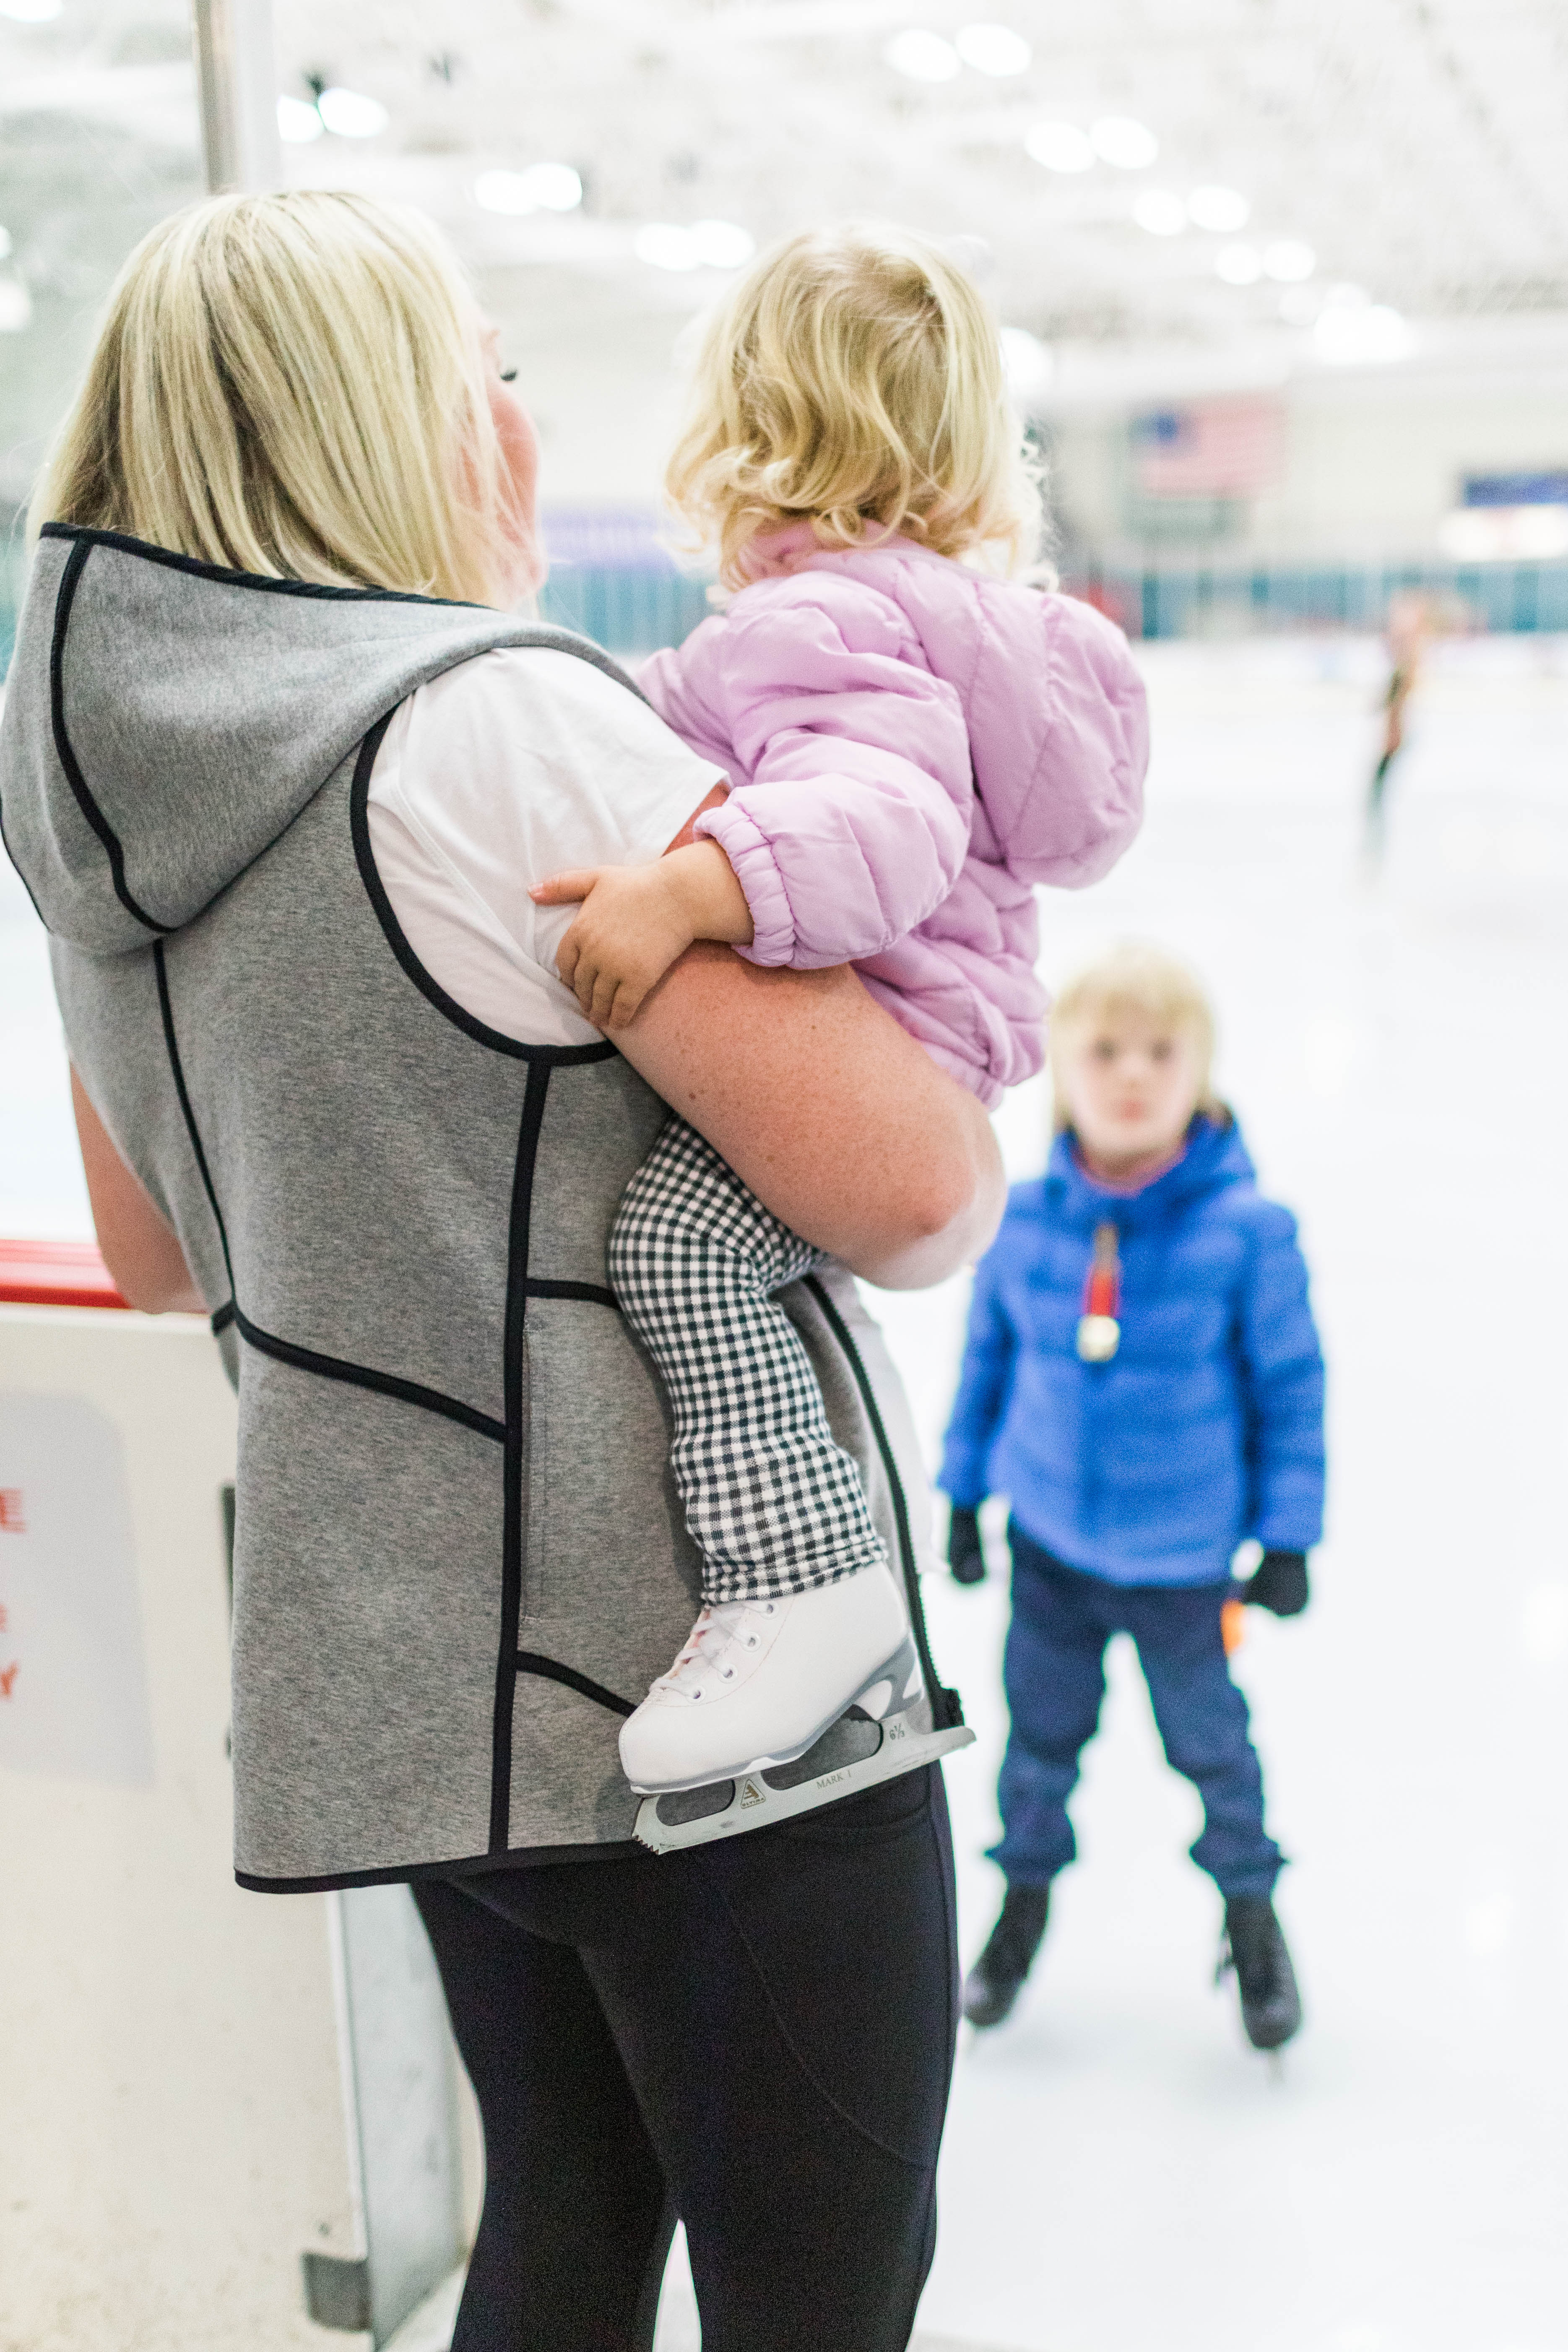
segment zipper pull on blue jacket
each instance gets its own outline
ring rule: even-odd
[[[1114,1357],[1121,1344],[1120,1294],[1121,1278],[1118,1230],[1113,1222],[1104,1221],[1096,1227],[1092,1258],[1084,1293],[1084,1308],[1077,1328],[1077,1351],[1085,1363],[1104,1363]]]

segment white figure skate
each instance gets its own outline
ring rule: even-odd
[[[958,1719],[939,1723],[908,1612],[889,1571],[879,1566],[804,1593],[770,1600],[735,1601],[704,1609],[676,1664],[622,1727],[622,1765],[631,1787],[645,1797],[636,1825],[637,1838],[655,1851],[668,1851],[739,1833],[899,1776],[973,1740],[948,1693],[938,1694],[944,1711]]]

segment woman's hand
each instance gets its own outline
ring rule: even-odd
[[[747,901],[723,850],[705,839],[673,850],[651,865],[569,870],[533,887],[529,894],[539,905],[552,906],[581,901],[582,911],[564,935],[556,958],[560,978],[574,992],[585,1016],[601,1028],[620,1028],[633,1018],[649,992],[696,939],[749,945],[754,933]]]

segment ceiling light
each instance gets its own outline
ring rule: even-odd
[[[1131,170],[1146,168],[1153,163],[1159,152],[1157,138],[1141,122],[1131,118],[1113,116],[1100,119],[1091,126],[1089,137],[1094,149],[1103,160],[1120,168]]]
[[[1268,277],[1279,282],[1298,283],[1310,278],[1315,272],[1317,262],[1315,252],[1310,246],[1298,240],[1278,240],[1266,247],[1262,257],[1263,270]]]
[[[0,226],[0,260],[5,259],[13,251],[13,240],[8,230]]]
[[[753,237],[741,226],[720,219],[703,219],[693,224],[689,234],[700,266],[720,269],[732,269],[742,267],[752,257],[756,248]]]
[[[955,49],[963,62],[978,71],[994,77],[1014,76],[1026,71],[1032,61],[1032,48],[1027,41],[1007,26],[995,23],[978,23],[964,26],[955,35]]]
[[[522,215],[542,209],[563,212],[573,210],[582,203],[583,188],[580,175],[571,166],[543,162],[520,173],[498,168],[481,173],[472,188],[475,200],[482,208],[503,215]]]
[[[1217,234],[1233,235],[1245,226],[1250,214],[1249,201],[1238,192],[1227,186],[1215,184],[1195,187],[1187,197],[1187,208],[1192,220],[1199,228]]]
[[[570,165],[552,162],[543,162],[529,167],[521,176],[540,206],[544,209],[563,213],[576,209],[583,202],[583,182],[577,171]]]
[[[677,271],[691,270],[700,267],[700,258],[693,236],[688,228],[669,224],[647,224],[637,232],[633,247],[638,258],[663,269]]]
[[[894,36],[884,47],[883,57],[895,69],[911,79],[933,84],[945,82],[956,77],[962,68],[958,51],[939,35],[921,29],[910,29]]]
[[[1005,373],[1009,389],[1016,401],[1025,407],[1047,392],[1054,376],[1054,357],[1049,348],[1032,333],[1020,328],[1004,327],[999,332]]]
[[[0,0],[0,15],[19,23],[41,23],[54,20],[62,13],[63,0]]]
[[[1226,283],[1237,286],[1247,286],[1257,282],[1262,273],[1261,258],[1254,247],[1245,244],[1235,244],[1222,247],[1215,257],[1215,271]]]
[[[340,87],[323,89],[318,101],[320,116],[327,130],[342,137],[359,138],[374,136],[385,128],[389,120],[387,110],[374,98]]]
[[[1026,135],[1024,144],[1030,157],[1051,170],[1063,173],[1076,173],[1090,168],[1095,161],[1095,150],[1089,137],[1076,126],[1063,121],[1044,121],[1034,126]]]
[[[1316,355],[1330,365],[1387,365],[1407,357],[1414,346],[1414,336],[1401,314],[1386,305],[1334,303],[1324,309],[1312,331]]]
[[[279,99],[277,108],[279,133],[284,142],[293,144],[307,143],[321,136],[326,127],[315,104],[285,96]]]
[[[0,333],[21,331],[29,325],[33,314],[28,288],[19,278],[3,278],[0,281]]]
[[[1324,305],[1317,290],[1308,288],[1296,288],[1283,292],[1279,300],[1279,316],[1289,324],[1299,327],[1312,326]]]
[[[1152,234],[1163,236],[1179,234],[1186,225],[1188,215],[1187,207],[1181,198],[1168,190],[1149,190],[1141,194],[1134,205],[1132,216],[1137,225]]]

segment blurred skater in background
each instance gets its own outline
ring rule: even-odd
[[[1422,656],[1432,627],[1432,612],[1427,599],[1416,592],[1400,592],[1391,599],[1386,627],[1386,640],[1391,667],[1383,703],[1384,723],[1382,745],[1370,784],[1367,809],[1368,841],[1373,852],[1382,846],[1387,782],[1394,761],[1404,747],[1405,709],[1419,676]]]
[[[941,1480],[952,1501],[949,1561],[961,1583],[984,1576],[978,1510],[993,1491],[1009,1496],[1014,1606],[1004,1665],[1011,1728],[999,1786],[1005,1896],[999,1921],[964,1987],[964,2013],[975,2026],[997,2025],[1010,2011],[1045,1932],[1050,1882],[1076,1855],[1067,1802],[1100,1713],[1107,1643],[1120,1631],[1133,1637],[1168,1762],[1197,1786],[1205,1819],[1192,1858],[1215,1878],[1225,1902],[1222,1960],[1236,1969],[1246,2032],[1258,2049],[1279,2048],[1301,2021],[1298,1986],[1271,1898],[1284,1857],[1265,1829],[1262,1774],[1226,1655],[1239,1597],[1284,1617],[1308,1602],[1307,1552],[1321,1534],[1323,1367],[1292,1216],[1261,1196],[1234,1117],[1210,1088],[1213,1013],[1194,976],[1154,946],[1116,949],[1067,987],[1052,1018],[1050,1049],[1058,1131],[1045,1178],[1014,1188],[999,1236],[979,1267]],[[1249,1584],[1233,1580],[1232,1556],[1250,1538],[1264,1549]]]

